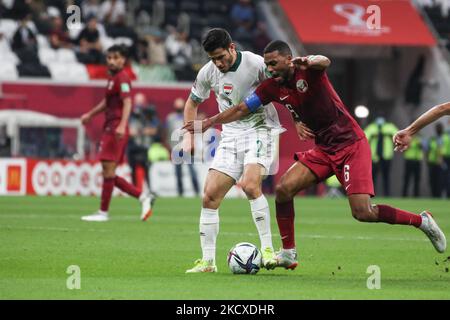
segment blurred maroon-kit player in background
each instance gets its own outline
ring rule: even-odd
[[[127,60],[127,48],[119,45],[114,45],[107,50],[107,65],[110,76],[107,83],[105,98],[94,108],[80,117],[83,124],[87,124],[97,114],[104,112],[105,119],[98,157],[102,164],[103,176],[103,180],[100,209],[94,214],[81,217],[85,221],[109,221],[108,212],[113,190],[115,186],[129,195],[139,199],[142,205],[141,220],[145,221],[152,213],[152,205],[154,201],[154,195],[137,189],[136,187],[129,183],[123,178],[115,175],[116,168],[123,160],[129,136],[128,121],[132,106],[130,78],[124,70]]]
[[[335,174],[346,191],[353,217],[361,222],[382,222],[392,224],[412,225],[422,230],[429,238],[437,251],[443,253],[446,248],[446,238],[430,214],[425,211],[420,214],[416,214],[385,205],[372,205],[370,199],[374,194],[371,165],[372,167],[370,148],[363,131],[347,110],[331,84],[325,71],[331,62],[326,56],[310,56],[293,59],[289,46],[283,41],[273,41],[264,49],[264,59],[272,78],[263,81],[252,95],[248,96],[242,103],[202,122],[202,131],[216,124],[234,121],[271,102],[277,102],[285,106],[290,111],[301,139],[314,138],[316,145],[313,149],[295,154],[296,161],[281,178],[276,188],[276,215],[281,237],[283,248],[277,255],[278,266],[293,269],[298,265],[295,246],[294,221],[294,209],[293,198],[298,192],[322,181]],[[184,128],[193,131],[193,123],[187,123]]]

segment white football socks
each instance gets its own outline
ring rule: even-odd
[[[218,209],[214,209],[202,208],[201,210],[200,223],[199,227],[200,231],[200,239],[203,257],[202,256],[202,260],[207,261],[211,261],[214,266],[215,264],[216,242],[217,236],[219,232],[219,213]]]
[[[249,200],[253,218],[258,231],[261,243],[261,249],[269,248],[273,249],[272,240],[271,228],[270,221],[270,211],[268,203],[266,197],[263,195],[253,200]]]

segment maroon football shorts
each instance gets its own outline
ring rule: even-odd
[[[374,189],[372,177],[372,163],[370,146],[366,138],[361,138],[352,144],[345,147],[332,154],[323,152],[317,147],[305,152],[299,152],[295,154],[294,158],[306,166],[316,175],[318,182],[322,181],[335,174],[338,179],[345,190],[347,195],[356,194],[368,194],[374,197]]]
[[[119,140],[114,133],[103,133],[99,147],[98,160],[103,161],[113,161],[119,164],[123,162],[124,156],[128,141],[128,134],[126,134]]]

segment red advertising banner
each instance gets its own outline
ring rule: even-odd
[[[409,0],[313,0],[279,0],[280,4],[300,38],[306,44],[350,44],[373,45],[420,46],[434,46],[436,42],[428,28],[417,11]]]

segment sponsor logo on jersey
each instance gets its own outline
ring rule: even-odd
[[[232,93],[233,89],[233,85],[231,84],[224,84],[223,86],[223,90],[226,95],[230,95]]]
[[[113,81],[108,81],[108,85],[107,86],[108,90],[112,90],[114,83]]]
[[[303,79],[299,79],[296,84],[297,90],[302,93],[305,93],[308,89],[308,85],[307,81]]]

